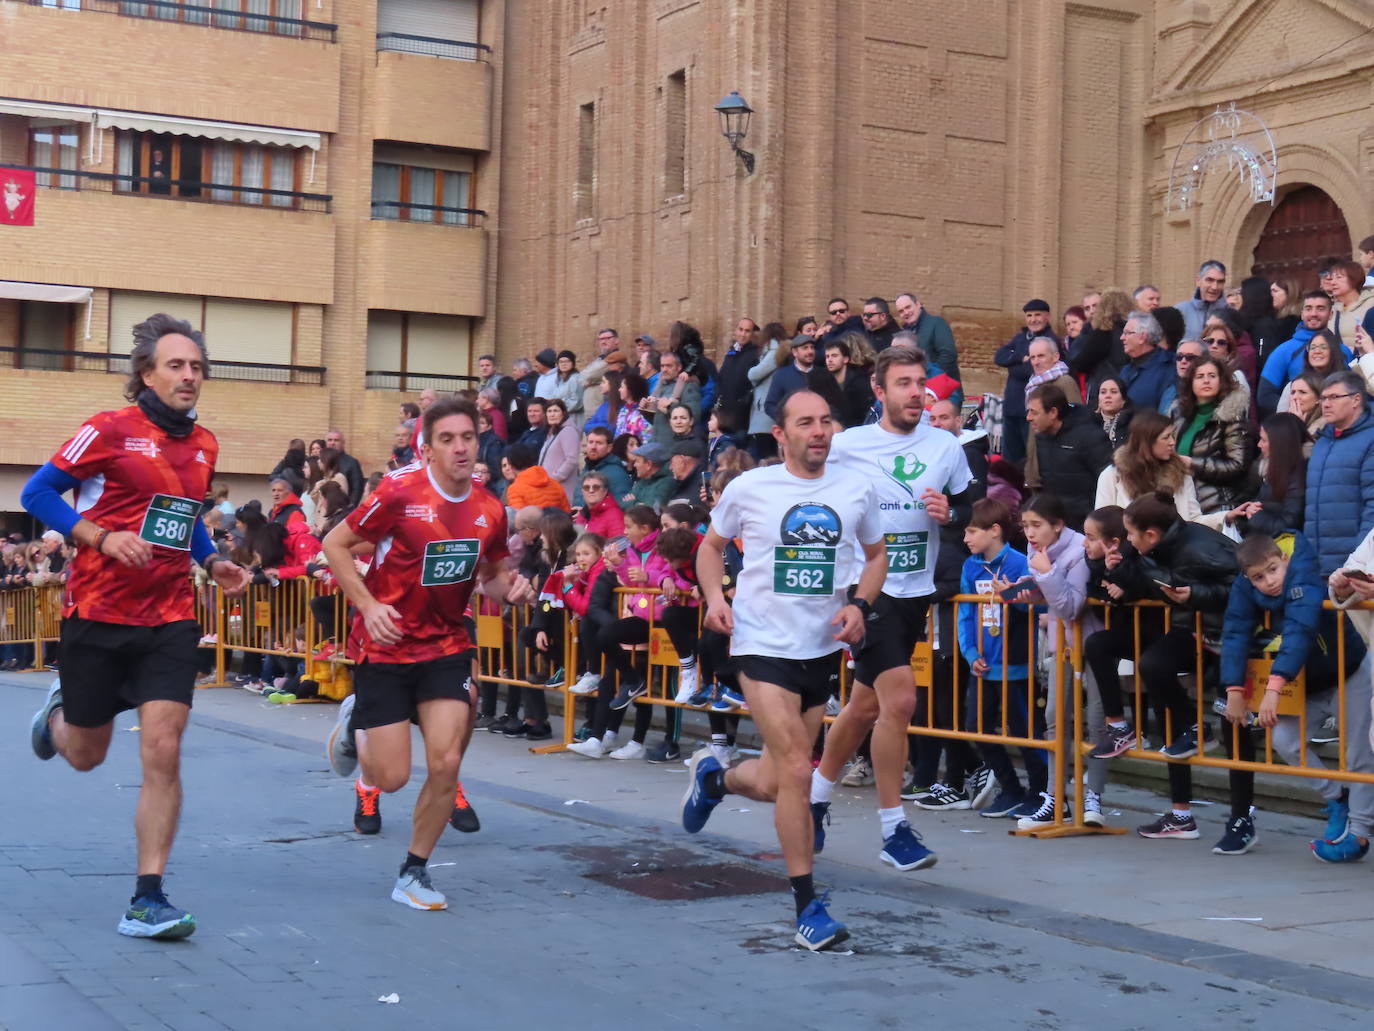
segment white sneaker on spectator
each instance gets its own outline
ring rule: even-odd
[[[694,665],[690,667],[679,667],[678,689],[675,698],[676,704],[685,705],[695,695],[698,685],[698,668]]]
[[[572,694],[579,695],[587,695],[595,693],[598,689],[601,681],[601,675],[590,671],[581,676],[569,689]]]
[[[832,695],[827,699],[825,708],[827,716],[836,717],[840,714],[841,706],[838,697]]]
[[[856,758],[840,781],[841,785],[848,787],[862,787],[874,785],[875,781],[871,764],[867,759],[860,757]]]
[[[589,738],[581,742],[576,742],[567,746],[568,750],[588,758],[597,759],[603,758],[607,752],[603,740],[595,738]]]
[[[731,754],[734,750],[730,745],[714,744],[709,745],[712,754],[722,767],[728,769],[731,763]]]
[[[643,744],[632,739],[609,753],[611,759],[624,760],[642,759],[645,755],[646,750]]]

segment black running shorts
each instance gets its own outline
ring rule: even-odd
[[[118,713],[141,706],[144,702],[166,700],[191,706],[195,688],[200,627],[195,620],[182,620],[158,626],[127,625],[89,620],[74,615],[61,622],[60,674],[64,720],[74,727],[95,728],[109,724]]]
[[[800,696],[803,710],[825,705],[832,694],[838,694],[841,653],[837,652],[830,655],[809,659],[796,659],[751,655],[733,656],[740,675],[758,682],[774,684]]]
[[[930,596],[910,598],[896,598],[881,593],[873,604],[871,619],[865,623],[865,639],[860,649],[854,655],[854,681],[872,687],[880,674],[892,669],[909,667],[915,644],[926,639],[927,624]]]
[[[470,650],[461,654],[413,663],[394,663],[367,661],[354,668],[355,707],[352,722],[353,729],[361,730],[418,720],[418,703],[438,699],[451,699],[471,704],[470,687],[474,652]]]

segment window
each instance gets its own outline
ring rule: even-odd
[[[439,223],[449,225],[470,225],[471,172],[379,162],[373,162],[372,217],[378,219]]]
[[[574,198],[575,217],[578,221],[595,218],[596,129],[596,113],[594,102],[579,106],[576,179]]]
[[[292,364],[294,349],[294,305],[289,303],[162,293],[112,291],[110,299],[110,352],[116,354],[127,354],[131,348],[133,327],[155,313],[162,312],[186,321],[205,334],[211,361],[255,363],[286,366]]]
[[[75,124],[36,125],[31,123],[29,131],[29,163],[35,167],[70,169],[74,171],[79,168],[79,127]],[[35,177],[37,186],[75,189],[77,185],[77,176],[56,176],[50,173],[37,173]]]
[[[117,141],[116,170],[119,175],[132,177],[132,181],[117,182],[117,188],[129,192],[210,200],[214,202],[296,207],[301,198],[260,192],[266,190],[291,192],[297,190],[297,150],[289,147],[231,142],[157,133],[121,131]]]
[[[73,312],[76,306],[72,304],[22,300],[19,304],[19,352],[17,364],[19,368],[60,370],[68,368],[69,359],[61,354],[37,353],[30,352],[64,352],[73,350]]]
[[[479,23],[480,9],[478,0],[379,0],[377,7],[377,26],[378,48],[460,59],[475,60],[479,49],[470,45],[479,43]],[[457,43],[470,44],[466,46],[453,46]]]
[[[668,78],[664,95],[665,127],[664,196],[675,197],[686,193],[686,165],[687,126],[686,69],[672,73]]]
[[[368,312],[367,345],[367,369],[372,373],[394,374],[377,385],[406,390],[405,376],[423,377],[427,374],[439,376],[463,376],[469,373],[471,341],[471,319],[467,317],[381,310],[373,310]]]

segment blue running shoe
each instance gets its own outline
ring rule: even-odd
[[[55,710],[63,705],[59,679],[54,679],[49,689],[43,706],[34,716],[31,723],[31,746],[37,757],[43,760],[48,760],[56,756],[56,749],[52,739],[50,721]]]
[[[1025,794],[1018,784],[1008,788],[1002,788],[990,804],[979,811],[979,815],[986,818],[1001,818],[1010,816],[1025,803]]]
[[[1317,859],[1330,863],[1356,862],[1364,858],[1369,850],[1369,841],[1361,843],[1356,835],[1348,834],[1339,842],[1315,841],[1311,842],[1311,848]]]
[[[824,825],[829,823],[830,819],[829,811],[830,807],[830,802],[812,802],[810,806],[814,827],[814,840],[813,853],[818,854],[823,851],[826,835]]]
[[[727,687],[723,689],[721,696],[728,709],[748,712],[748,704],[742,692]]]
[[[907,821],[902,821],[891,835],[885,840],[879,856],[881,861],[893,866],[900,871],[930,868],[937,864],[937,856],[933,851],[925,847],[920,836]]]
[[[705,776],[712,772],[721,770],[722,767],[709,748],[702,748],[693,755],[689,764],[689,785],[683,797],[682,810],[682,821],[684,829],[690,833],[696,833],[703,829],[711,813],[721,800],[708,797],[704,787]]]
[[[829,892],[822,896],[812,900],[797,918],[797,932],[794,939],[796,943],[812,951],[820,951],[838,944],[848,939],[849,933],[845,925],[831,918],[826,909],[826,904],[829,900]]]
[[[1328,800],[1326,805],[1327,823],[1322,835],[1322,840],[1333,844],[1343,841],[1349,832],[1349,807],[1347,803],[1339,799]]]
[[[196,920],[191,914],[173,907],[162,892],[158,892],[140,897],[132,901],[118,927],[119,933],[127,936],[162,939],[179,939],[188,937],[196,930]]]

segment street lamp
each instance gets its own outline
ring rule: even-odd
[[[714,107],[721,117],[722,134],[729,142],[733,150],[739,157],[747,174],[752,174],[755,166],[755,158],[751,152],[741,149],[741,143],[747,136],[750,121],[753,111],[737,91],[732,91]]]

